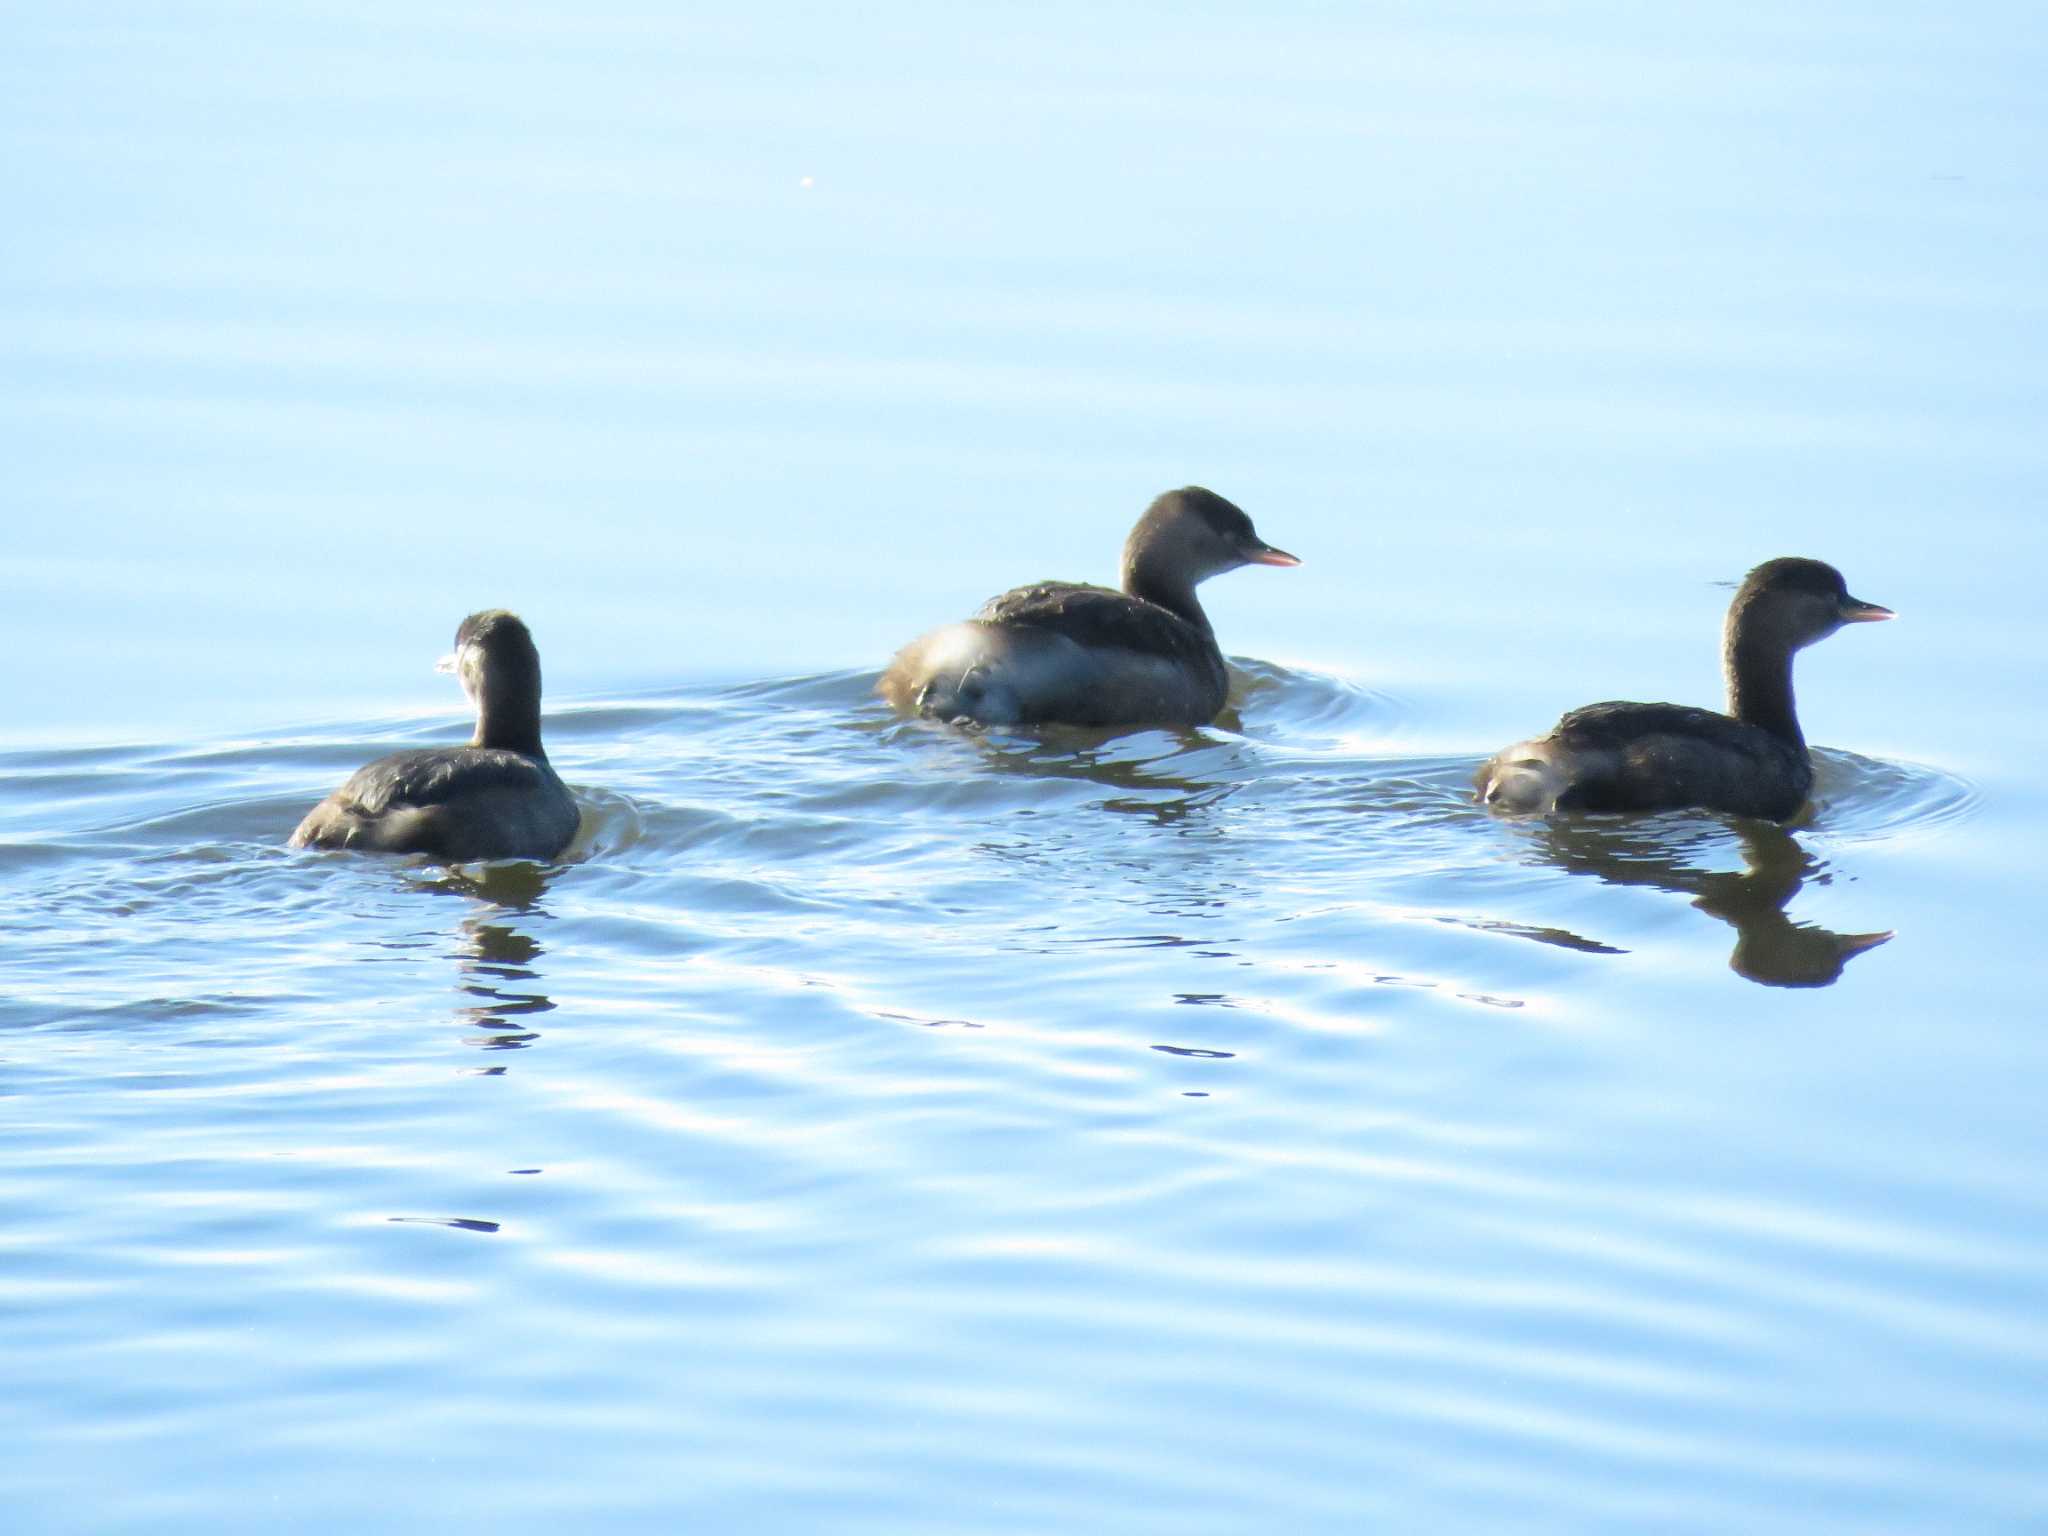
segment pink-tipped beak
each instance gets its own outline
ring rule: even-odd
[[[1291,567],[1298,566],[1302,563],[1298,556],[1262,543],[1245,551],[1248,563],[1278,567]]]
[[[1894,611],[1881,605],[1867,602],[1852,597],[1845,600],[1841,606],[1841,617],[1846,622],[1868,622],[1890,620],[1897,616]]]

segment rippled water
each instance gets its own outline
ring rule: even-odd
[[[2048,1049],[2040,992],[2048,280],[2042,30],[2030,7],[1497,0],[1442,6],[754,6],[107,3],[18,8],[0,26],[0,509],[0,1524],[17,1533],[284,1530],[1999,1532],[2048,1527]],[[891,718],[870,690],[892,648],[1020,580],[1110,578],[1127,523],[1156,492],[1194,480],[1237,500],[1303,568],[1228,575],[1203,590],[1237,674],[1226,716],[1192,733],[962,732]],[[1504,822],[1470,803],[1481,758],[1594,698],[1713,702],[1722,584],[1773,554],[1820,555],[1900,616],[1804,654],[1800,706],[1821,771],[1812,814],[1788,830],[1704,815]],[[304,809],[376,753],[462,738],[453,689],[428,669],[467,610],[518,608],[547,661],[550,749],[587,813],[564,862],[455,870],[281,846]]]
[[[446,736],[438,720],[195,748],[16,751],[0,762],[6,833],[0,923],[19,936],[8,965],[6,1256],[15,1495],[54,1512],[110,1457],[87,1523],[153,1529],[210,1523],[223,1487],[331,1522],[577,1516],[872,1528],[1039,1529],[1089,1511],[1116,1527],[1221,1529],[1261,1521],[1844,1528],[2041,1509],[2037,1399],[2047,1358],[2033,1189],[1952,1154],[1929,1166],[1850,1104],[1795,1130],[1780,1120],[1823,1067],[1852,1099],[1880,985],[1834,1016],[1780,1011],[1749,981],[1808,987],[1883,967],[1844,936],[1903,920],[1895,893],[1858,889],[1889,849],[1969,820],[1973,791],[1941,772],[1829,753],[1813,825],[1795,832],[1697,817],[1503,824],[1471,805],[1472,757],[1401,752],[1413,708],[1325,677],[1247,663],[1227,725],[1195,732],[968,734],[888,717],[863,673],[666,692],[566,707],[548,722],[556,756],[587,803],[585,837],[562,866],[436,867],[280,848],[302,807],[370,750]]]

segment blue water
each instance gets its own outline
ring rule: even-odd
[[[2027,8],[1743,4],[1689,16],[1608,4],[1192,8],[19,7],[0,22],[0,278],[0,654],[0,1491],[9,1532],[431,1529],[915,1531],[2010,1531],[2048,1524],[2048,1231],[2038,970],[2048,351],[2047,35]],[[891,718],[870,688],[893,647],[1024,579],[1109,579],[1124,529],[1155,492],[1208,483],[1307,563],[1204,589],[1237,678],[1226,716],[1198,732],[958,732]],[[1471,806],[1475,763],[1575,704],[1615,696],[1713,703],[1724,583],[1784,553],[1827,557],[1900,621],[1850,630],[1801,657],[1801,709],[1821,767],[1812,815],[1788,831],[1705,815],[1515,824]],[[502,603],[531,621],[548,670],[550,750],[587,812],[565,862],[461,870],[282,848],[302,811],[370,756],[467,731],[437,657],[466,611]]]

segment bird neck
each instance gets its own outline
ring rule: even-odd
[[[1796,713],[1792,674],[1794,650],[1780,636],[1759,632],[1754,625],[1744,623],[1745,613],[1731,612],[1724,640],[1724,666],[1729,714],[1735,719],[1767,731],[1803,751],[1806,746]]]
[[[471,744],[476,747],[513,751],[529,757],[545,759],[541,742],[539,697],[536,692],[522,697],[486,694],[480,701],[476,725]]]
[[[1122,587],[1127,595],[1162,607],[1188,622],[1206,636],[1213,636],[1213,630],[1196,596],[1194,584],[1177,570],[1162,569],[1160,563],[1150,559],[1144,550],[1126,551],[1122,571]]]

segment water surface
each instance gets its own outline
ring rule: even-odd
[[[2048,1523],[2048,1240],[2038,967],[2044,492],[2042,37],[2025,7],[1728,6],[1687,18],[1617,4],[1083,9],[254,6],[23,11],[0,52],[0,184],[22,216],[0,255],[0,488],[9,509],[0,769],[0,1493],[21,1532],[418,1529],[2011,1531]],[[870,690],[892,647],[1018,580],[1110,577],[1124,528],[1157,491],[1195,480],[1235,498],[1303,568],[1230,575],[1204,593],[1238,674],[1227,715],[1196,732],[960,732],[890,717]],[[1821,770],[1813,812],[1788,830],[1704,815],[1507,823],[1470,804],[1472,768],[1571,706],[1610,696],[1712,702],[1724,582],[1783,553],[1828,557],[1901,621],[1844,633],[1801,658],[1801,705]],[[587,817],[563,863],[459,869],[283,849],[298,815],[369,756],[464,733],[437,656],[467,610],[503,603],[531,620],[549,670],[549,745]]]

